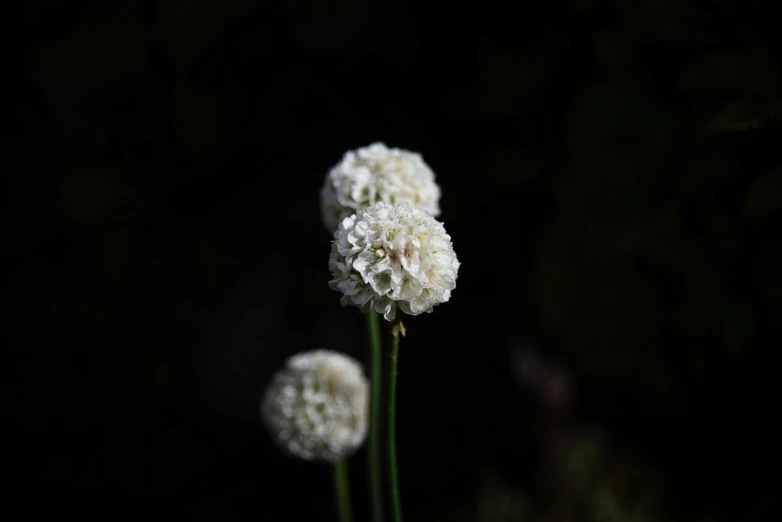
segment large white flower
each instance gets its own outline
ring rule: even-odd
[[[359,307],[363,311],[373,310],[384,315],[385,320],[391,321],[395,318],[397,306],[405,314],[414,315],[432,311],[435,305],[448,301],[456,283],[459,262],[453,250],[451,239],[442,224],[426,211],[404,203],[393,205],[380,202],[343,220],[334,234],[329,264],[333,279],[329,284],[332,289],[343,293],[340,303]]]
[[[262,418],[277,443],[287,452],[302,459],[334,461],[347,457],[360,447],[367,435],[368,382],[359,363],[346,355],[326,350],[316,350],[295,355],[287,360],[284,368],[275,374],[265,393],[261,409]]]
[[[348,217],[360,209],[368,207],[377,202],[396,203],[408,202],[412,205],[426,210],[435,216],[439,215],[440,187],[436,184],[434,173],[423,160],[420,154],[396,148],[389,149],[382,143],[378,142],[366,147],[346,152],[341,162],[332,168],[326,177],[321,193],[321,214],[324,225],[329,232],[333,232],[344,218]]]

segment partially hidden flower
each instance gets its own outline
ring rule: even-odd
[[[287,360],[285,366],[275,374],[265,393],[260,413],[269,431],[279,446],[288,453],[305,460],[336,461],[349,456],[361,446],[367,435],[368,382],[359,363],[346,355],[327,350],[316,350],[295,355]]]
[[[440,214],[439,202],[441,191],[435,180],[435,175],[420,154],[397,148],[389,148],[379,142],[356,150],[346,152],[341,162],[333,167],[327,175],[321,191],[321,214],[324,225],[331,234],[343,219],[350,216],[360,209],[371,206],[377,202],[396,203],[406,202],[428,211],[435,216]]]
[[[330,288],[342,293],[341,304],[358,306],[364,312],[371,310],[382,314],[387,321],[394,321],[397,308],[407,315],[418,315],[425,312],[432,312],[435,305],[448,301],[455,286],[460,264],[454,252],[451,240],[443,225],[428,212],[405,203],[393,205],[381,202],[342,220],[334,235],[328,268],[333,278],[329,283]]]

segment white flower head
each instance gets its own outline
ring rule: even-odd
[[[441,192],[435,181],[435,176],[420,154],[396,148],[388,148],[385,144],[378,142],[357,150],[346,152],[341,162],[332,168],[326,177],[321,193],[321,214],[324,226],[332,233],[343,219],[350,216],[360,209],[371,206],[377,202],[396,203],[407,202],[416,207],[425,209],[435,216],[440,214],[439,203]]]
[[[326,350],[316,350],[295,355],[288,359],[283,369],[276,373],[267,389],[262,403],[261,414],[268,429],[280,447],[290,454],[305,460],[335,461],[347,457],[360,447],[367,435],[368,382],[359,363],[346,355]]]
[[[364,312],[371,310],[381,313],[388,322],[394,320],[397,308],[410,316],[432,311],[435,305],[448,301],[455,286],[460,264],[454,252],[450,236],[446,232],[444,226],[426,211],[404,203],[392,205],[380,202],[343,220],[334,234],[329,264],[333,279],[329,284],[330,288],[343,293],[340,303],[359,307]]]

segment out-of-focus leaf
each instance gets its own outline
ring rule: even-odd
[[[712,120],[706,127],[706,132],[735,131],[744,131],[753,129],[766,128],[776,124],[782,115],[782,103],[773,102],[766,104],[752,103],[745,101],[737,101],[727,106],[716,116]]]
[[[732,91],[752,95],[766,96],[777,92],[779,81],[774,64],[767,63],[760,57],[748,57],[737,54],[724,54],[713,57],[712,62],[714,74],[721,85]]]
[[[197,162],[208,162],[231,156],[244,145],[248,138],[240,124],[245,117],[248,100],[246,91],[239,88],[215,88],[188,86],[177,93],[173,106],[174,110],[174,120],[177,132],[176,148],[180,159]]]
[[[63,208],[68,216],[78,221],[97,219],[106,208],[118,187],[118,180],[113,174],[105,172],[96,172],[84,170],[69,175],[64,178],[61,185],[61,199]]]
[[[761,128],[761,119],[758,115],[757,107],[745,101],[737,101],[727,106],[721,111],[707,124],[705,129],[707,133],[713,133],[727,131],[744,131]]]
[[[591,518],[599,522],[618,522],[624,519],[624,513],[621,504],[609,487],[605,486],[599,486],[594,493],[591,500],[590,511]]]
[[[633,48],[625,43],[628,38],[626,34],[621,34],[616,31],[604,31],[594,35],[593,48],[593,53],[595,61],[603,67],[612,68],[624,66],[635,58],[635,53]],[[622,46],[618,42],[623,42]]]
[[[750,246],[752,259],[751,278],[752,289],[758,300],[758,305],[766,310],[767,317],[779,317],[782,312],[782,279],[782,273],[779,269],[782,264],[782,251],[779,247],[779,237],[767,236]],[[773,326],[782,331],[777,320]]]
[[[497,477],[490,476],[485,479],[479,494],[478,505],[478,520],[489,522],[494,521],[520,521],[529,519],[529,500],[525,492]]]
[[[193,2],[177,0],[161,4],[159,15],[161,23],[161,31],[168,36],[164,41],[170,57],[174,62],[177,69],[184,70],[189,67],[210,48],[218,46],[222,40],[231,36],[232,24],[247,15],[257,4],[244,0],[228,4],[219,2],[219,9],[215,1]],[[263,31],[259,31],[259,37],[263,37]]]
[[[722,335],[724,350],[735,355],[740,355],[744,349],[746,349],[750,342],[754,333],[755,325],[755,317],[752,309],[749,303],[739,297],[731,297],[724,300],[722,307],[723,311],[722,328],[723,333]]]
[[[517,147],[503,146],[497,146],[487,158],[487,173],[498,183],[510,186],[517,186],[520,180],[529,181],[535,178],[540,173],[541,168],[535,155],[526,150]]]
[[[757,217],[771,214],[782,208],[782,174],[776,172],[772,172],[757,179],[751,184],[745,197],[744,212],[747,217]]]
[[[531,54],[525,55],[508,53],[503,55],[492,57],[482,65],[480,77],[482,85],[480,94],[474,102],[474,110],[484,119],[495,122],[511,120],[518,117],[520,111],[530,110],[532,108],[525,100],[540,96],[542,91],[545,87],[541,71],[547,64],[541,61],[540,57]]]
[[[608,448],[603,436],[597,428],[591,427],[582,427],[574,437],[568,450],[563,454],[562,459],[559,463],[560,467],[559,471],[562,475],[562,480],[572,488],[578,491],[584,491],[591,485],[599,473],[604,461],[606,452]]]

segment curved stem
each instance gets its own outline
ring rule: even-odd
[[[350,493],[348,468],[346,458],[333,462],[334,472],[334,482],[340,522],[352,522],[352,513]]]
[[[402,522],[402,514],[400,500],[398,472],[397,463],[395,430],[396,418],[396,382],[399,339],[399,332],[395,330],[392,336],[391,350],[390,355],[391,361],[389,366],[388,379],[388,422],[387,426],[388,430],[388,459],[389,477],[391,492],[393,515],[394,522]]]
[[[381,338],[378,314],[371,310],[366,313],[367,327],[369,339],[370,382],[371,390],[370,415],[369,452],[368,466],[373,522],[383,522],[384,518],[381,475],[380,424],[380,415],[382,384],[381,357]]]

